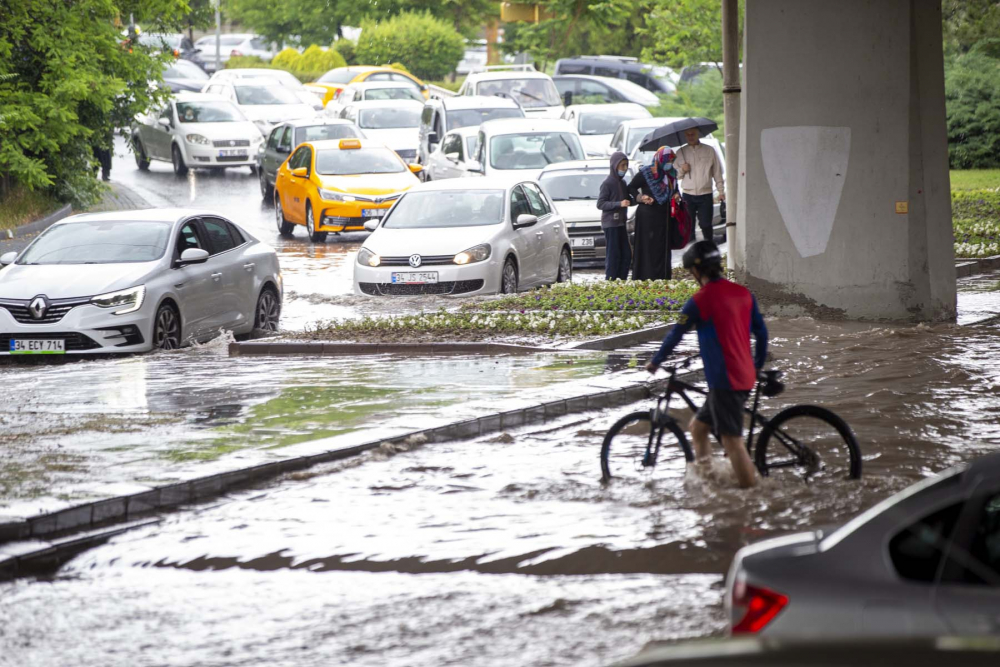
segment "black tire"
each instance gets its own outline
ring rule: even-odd
[[[315,226],[313,210],[310,202],[307,202],[306,207],[306,228],[311,242],[316,243],[324,243],[327,237],[327,232],[319,232],[315,231]]]
[[[505,261],[501,276],[501,294],[516,294],[518,291],[518,271],[516,262],[512,257],[508,257]]]
[[[651,410],[632,412],[614,423],[607,433],[602,444],[601,457],[602,480],[608,481],[614,477],[625,478],[649,478],[656,467],[644,465],[646,448],[652,433]],[[659,431],[660,445],[656,465],[678,453],[682,453],[686,462],[693,461],[694,457],[684,431],[673,418],[663,421],[663,431]]]
[[[257,301],[254,317],[254,331],[261,331],[269,333],[274,333],[278,331],[281,309],[281,304],[276,290],[272,286],[267,286],[262,289]]]
[[[572,256],[569,250],[564,247],[560,254],[559,266],[557,274],[557,283],[572,282]]]
[[[183,156],[177,146],[173,145],[171,150],[172,162],[174,173],[178,176],[183,176],[187,174],[188,168],[184,161]]]
[[[266,202],[273,201],[274,195],[274,190],[272,185],[267,182],[266,176],[264,170],[258,167],[257,172],[262,199]]]
[[[851,428],[842,418],[826,408],[808,405],[801,405],[788,408],[777,414],[761,432],[755,448],[755,464],[763,476],[797,475],[811,481],[828,480],[859,479],[862,473],[862,460],[859,446]],[[805,445],[813,456],[812,460],[802,460],[783,443],[791,440]]]
[[[284,237],[289,238],[293,237],[294,233],[294,224],[286,220],[283,214],[283,208],[281,202],[280,197],[276,196],[274,198],[275,217],[277,229],[279,234]]]
[[[142,145],[140,140],[136,139],[134,142],[133,149],[136,165],[140,171],[148,171],[150,166],[150,161]]]
[[[251,176],[257,176],[258,174],[258,169],[256,165],[250,165],[249,167]]]
[[[178,349],[181,344],[181,322],[179,313],[175,307],[167,302],[158,307],[154,321],[152,341],[154,350],[167,350]]]

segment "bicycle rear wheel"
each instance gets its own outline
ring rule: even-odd
[[[849,425],[832,411],[818,406],[802,405],[791,407],[777,414],[761,432],[755,450],[755,461],[758,469],[764,476],[793,475],[812,481],[858,479],[862,472],[862,461],[859,445]]]
[[[688,462],[694,459],[684,432],[673,419],[664,421],[661,427],[654,429],[650,410],[631,413],[621,418],[610,428],[603,441],[601,452],[602,479],[608,482],[612,477],[627,478],[647,478],[651,476],[659,462],[678,453],[682,453]],[[657,440],[659,440],[659,451],[655,461],[646,453],[657,451]]]

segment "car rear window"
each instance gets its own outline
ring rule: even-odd
[[[328,72],[322,76],[317,81],[317,83],[347,83],[351,81],[357,76],[358,72],[353,70],[341,69],[336,69]]]
[[[489,120],[509,118],[523,118],[524,115],[520,108],[485,108],[481,109],[468,109],[452,110],[447,112],[448,125],[449,129],[457,129],[465,127],[477,126]]]
[[[345,138],[356,138],[360,136],[358,132],[353,125],[345,123],[331,124],[300,127],[296,128],[295,133],[295,145],[308,141],[314,141]]]

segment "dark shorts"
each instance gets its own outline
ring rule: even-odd
[[[720,436],[742,436],[744,407],[749,395],[749,391],[738,391],[722,389],[711,389],[705,402],[695,415],[695,419],[714,427]]]

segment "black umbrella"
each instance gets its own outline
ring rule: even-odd
[[[698,129],[702,138],[719,128],[715,121],[702,117],[693,118],[687,118],[668,123],[646,135],[640,144],[640,150],[646,152],[654,151],[664,146],[671,147],[680,146],[686,143],[684,131],[694,128]]]

